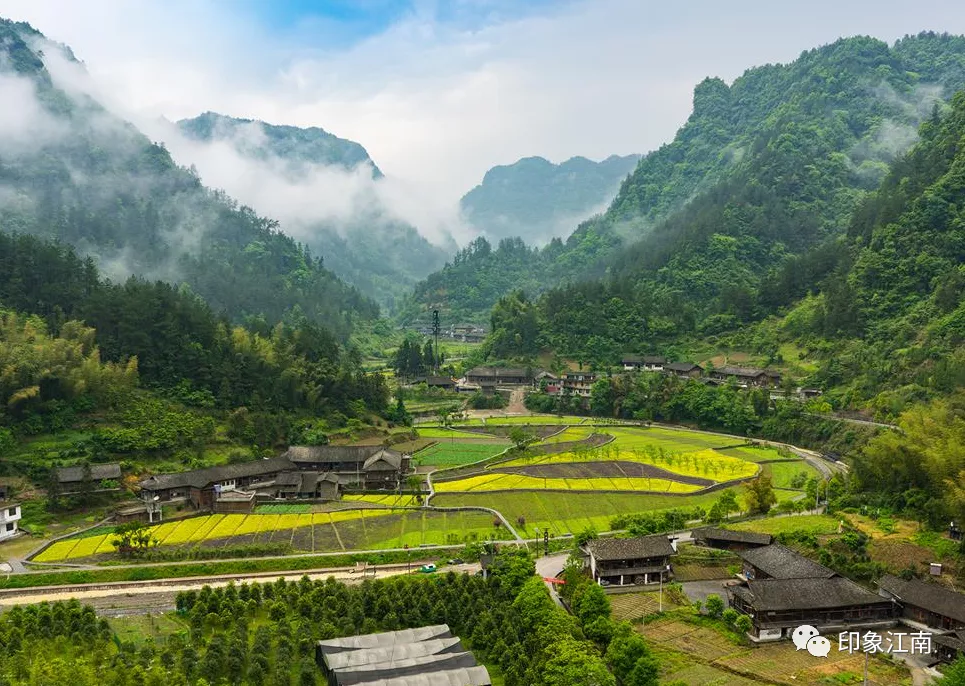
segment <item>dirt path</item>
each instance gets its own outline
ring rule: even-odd
[[[16,605],[63,601],[73,598],[105,608],[113,607],[126,609],[130,615],[142,606],[145,612],[156,611],[161,606],[173,605],[173,600],[178,592],[190,590],[200,590],[203,586],[222,587],[230,583],[273,582],[280,578],[294,582],[305,576],[312,580],[324,580],[332,577],[344,583],[359,583],[364,579],[385,578],[409,573],[418,569],[426,560],[417,560],[408,565],[399,564],[376,568],[364,575],[344,569],[308,570],[301,572],[285,572],[251,575],[232,575],[228,577],[200,578],[187,579],[179,583],[148,583],[142,582],[78,585],[65,590],[53,587],[48,590],[25,589],[21,592],[5,591],[0,597],[0,608]],[[458,572],[475,573],[479,568],[479,564],[465,564],[448,567]]]
[[[506,413],[517,414],[523,414],[528,411],[524,403],[525,393],[525,389],[521,388],[516,388],[511,393],[509,403],[505,409]]]

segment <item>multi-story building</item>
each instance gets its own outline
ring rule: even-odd
[[[0,540],[4,540],[15,536],[19,533],[18,524],[22,514],[19,503],[8,501],[0,502]]]

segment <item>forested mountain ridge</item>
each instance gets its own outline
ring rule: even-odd
[[[469,191],[460,201],[462,213],[473,228],[495,242],[505,238],[519,237],[530,243],[543,243],[555,237],[568,235],[576,224],[602,208],[612,200],[621,182],[633,169],[641,155],[611,156],[597,163],[579,155],[556,165],[541,157],[527,157],[509,165],[496,166],[486,172],[481,184]]]
[[[275,125],[208,112],[197,117],[177,122],[178,129],[190,139],[205,146],[217,143],[228,145],[244,160],[253,163],[247,172],[289,197],[287,215],[279,217],[281,230],[299,237],[314,253],[324,255],[326,267],[392,312],[400,293],[444,264],[451,251],[427,241],[417,228],[395,216],[380,193],[384,177],[361,144],[337,137],[317,127],[305,128]],[[237,189],[240,199],[258,208],[258,202],[265,199],[263,189],[251,187],[252,198],[245,197],[243,189]],[[348,195],[352,206],[349,210],[341,207],[346,201]],[[208,168],[202,165],[201,172],[205,181]],[[188,147],[186,154],[197,153],[199,149]],[[211,177],[211,182],[217,186],[219,178]]]
[[[0,230],[59,239],[94,257],[100,266],[115,278],[133,274],[185,284],[214,308],[236,320],[254,316],[274,323],[292,314],[324,324],[341,337],[347,336],[355,319],[377,317],[377,305],[343,283],[303,247],[277,230],[276,223],[205,187],[193,172],[175,164],[165,147],[154,143],[128,123],[111,114],[74,82],[83,72],[70,51],[52,43],[28,25],[0,19],[0,88],[13,113],[0,132]]]
[[[930,114],[931,106],[965,84],[965,38],[927,33],[903,39],[891,46],[873,38],[848,38],[805,53],[793,63],[752,68],[728,86],[718,79],[707,79],[695,88],[694,112],[672,142],[645,156],[626,180],[606,213],[585,222],[538,261],[529,260],[524,277],[497,263],[475,270],[471,264],[454,265],[416,287],[418,301],[465,310],[466,295],[481,282],[503,282],[526,286],[536,274],[543,288],[610,275],[606,281],[565,290],[552,301],[572,306],[547,314],[565,323],[577,317],[572,308],[596,310],[578,330],[557,331],[553,343],[562,351],[575,351],[596,335],[604,347],[615,340],[615,347],[649,345],[655,340],[726,330],[763,309],[775,307],[768,285],[799,255],[843,231],[851,212],[864,194],[875,188],[893,158],[914,143],[916,126]],[[615,296],[632,303],[633,317],[646,324],[630,337],[607,329],[602,305]]]
[[[346,170],[353,170],[361,165],[370,165],[374,179],[384,176],[362,145],[354,141],[343,139],[319,127],[298,128],[294,126],[269,124],[261,121],[232,117],[209,111],[190,119],[183,119],[176,122],[180,131],[190,138],[200,141],[229,141],[250,157],[265,159],[273,156],[294,163],[329,166],[338,166]]]

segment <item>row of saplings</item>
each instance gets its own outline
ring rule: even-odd
[[[319,639],[445,623],[509,686],[656,686],[658,665],[640,636],[626,624],[614,624],[609,617],[609,602],[599,589],[587,591],[575,617],[555,605],[526,551],[512,550],[497,554],[489,578],[452,573],[435,576],[405,576],[347,586],[332,579],[243,585],[179,593],[175,604],[185,628],[172,634],[135,643],[121,640],[88,608],[73,602],[18,607],[0,616],[0,684],[47,684],[145,686],[310,686],[324,683],[314,659],[314,644]]]

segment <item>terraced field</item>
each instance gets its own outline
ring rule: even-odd
[[[437,493],[520,490],[524,489],[618,491],[645,491],[659,493],[690,493],[719,483],[752,478],[761,468],[754,462],[714,449],[727,446],[731,439],[703,433],[644,427],[604,427],[595,429],[614,438],[611,442],[598,446],[577,445],[570,450],[559,444],[568,441],[589,440],[595,430],[589,426],[569,427],[545,444],[548,451],[559,445],[565,452],[536,453],[486,466],[477,474],[465,474],[463,478],[447,481],[443,473],[434,482]],[[776,450],[770,450],[772,460],[780,457]]]
[[[543,478],[521,474],[503,473],[499,472],[478,475],[448,482],[444,481],[435,483],[436,493],[458,492],[501,491],[524,490],[582,490],[605,491],[640,491],[674,493],[688,493],[701,489],[700,485],[683,483],[668,479],[637,477],[614,478]]]
[[[466,493],[442,493],[432,498],[432,504],[441,507],[469,506],[494,508],[501,512],[522,535],[535,535],[534,526],[542,531],[549,530],[552,535],[581,532],[589,526],[601,531],[611,530],[610,520],[618,515],[697,507],[710,508],[718,493],[687,494],[620,493],[603,491],[590,493],[559,491],[545,491],[487,492],[481,491]],[[526,526],[519,527],[518,522],[521,516]]]
[[[415,454],[413,460],[416,466],[429,465],[443,467],[455,466],[477,462],[496,455],[506,450],[510,444],[504,441],[469,442],[451,441],[445,439]]]
[[[373,550],[401,547],[404,543],[413,546],[466,542],[485,538],[494,531],[492,516],[487,513],[376,509],[366,509],[319,513],[253,514],[206,515],[153,526],[152,531],[162,549],[229,546],[274,543],[289,544],[294,551],[321,552],[344,550]],[[51,563],[89,559],[96,561],[101,556],[115,553],[112,533],[101,533],[96,535],[64,540],[54,543],[33,559],[38,562]]]

